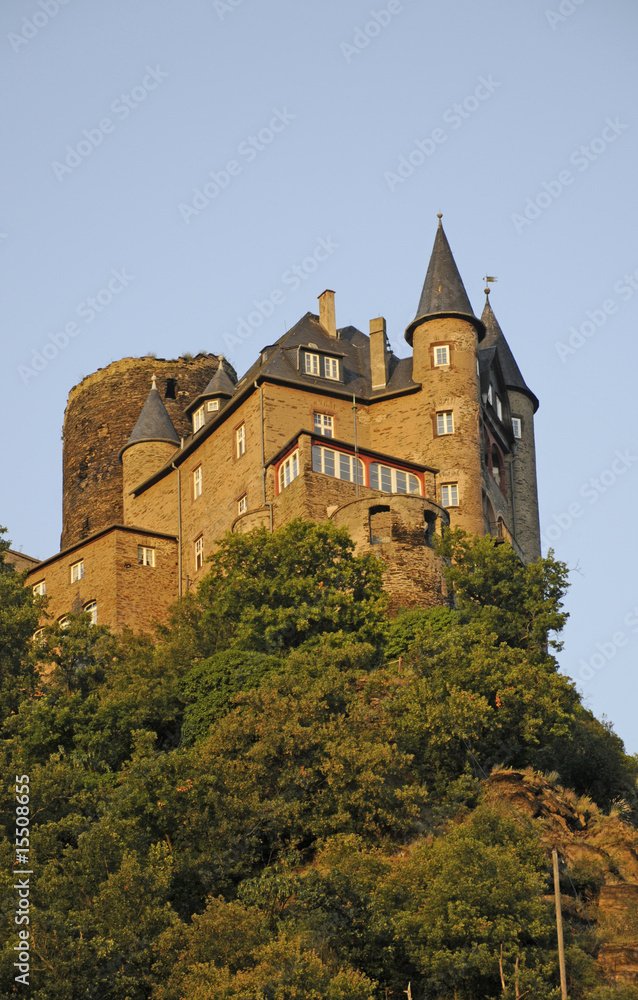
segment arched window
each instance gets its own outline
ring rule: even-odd
[[[85,613],[89,614],[91,618],[91,624],[96,626],[97,622],[97,601],[93,601],[86,604],[83,609]]]

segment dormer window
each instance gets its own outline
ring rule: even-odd
[[[340,372],[339,359],[308,351],[304,351],[303,356],[303,363],[302,367],[305,374],[317,377],[322,377],[333,380],[339,380],[340,376]]]
[[[193,417],[193,432],[197,432],[204,424],[205,420],[205,414],[204,407],[203,405],[194,412]]]
[[[488,387],[487,396],[487,400],[489,404],[493,404],[493,389],[491,383]]]
[[[209,400],[206,405],[207,412],[219,411],[219,399]]]
[[[502,403],[500,398],[497,394],[495,398],[496,402],[496,410],[498,418],[502,421],[503,416],[503,412]]]

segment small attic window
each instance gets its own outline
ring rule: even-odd
[[[167,399],[176,399],[176,379],[172,378],[167,378],[166,383],[164,398]]]

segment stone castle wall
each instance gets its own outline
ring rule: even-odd
[[[90,375],[70,391],[65,414],[63,465],[63,529],[60,548],[66,548],[112,523],[121,523],[123,519],[123,493],[122,466],[118,456],[128,439],[147,398],[153,375],[157,376],[158,389],[178,434],[185,436],[191,432],[191,423],[183,411],[206,386],[220,363],[216,355],[199,353],[196,357],[167,360],[150,357],[121,359]]]

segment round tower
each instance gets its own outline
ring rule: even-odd
[[[422,427],[423,453],[421,461],[437,468],[437,501],[449,512],[451,528],[460,527],[472,534],[483,534],[482,483],[480,423],[480,387],[477,369],[477,348],[485,333],[484,325],[474,314],[443,230],[439,214],[439,225],[416,317],[406,330],[405,338],[413,348],[413,381],[422,385],[419,403],[419,418]]]
[[[192,428],[186,413],[189,403],[200,394],[218,368],[219,360],[216,355],[199,353],[196,357],[170,360],[147,357],[121,359],[90,375],[70,391],[66,409],[63,434],[63,529],[61,539],[62,549],[113,523],[121,523],[123,519],[123,467],[118,454],[126,444],[145,404],[153,375],[157,375],[157,390],[178,436],[188,436]]]

